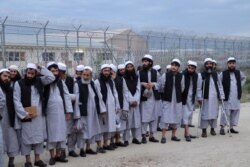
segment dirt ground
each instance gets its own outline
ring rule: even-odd
[[[185,142],[183,135],[183,129],[178,129],[178,136],[183,140],[179,143],[170,141],[170,132],[167,133],[167,144],[161,144],[149,143],[145,145],[137,145],[131,144],[126,148],[119,148],[114,151],[110,151],[105,154],[89,155],[85,158],[68,158],[70,162],[66,164],[58,163],[54,166],[63,167],[167,167],[210,167],[250,167],[250,111],[249,113],[250,103],[245,103],[240,106],[242,107],[239,127],[236,128],[241,132],[237,135],[233,135],[233,137],[217,135],[215,136],[208,135],[206,139],[199,137],[198,139],[194,139],[191,143]],[[16,167],[23,167],[24,157],[18,157],[16,161]],[[47,151],[42,156],[42,158],[47,164],[49,159],[49,154]],[[193,124],[197,125],[198,112],[194,112]],[[191,128],[191,133],[196,136],[196,128]],[[161,138],[161,134],[158,131],[156,136],[159,140]],[[217,133],[219,132],[219,128],[217,128]],[[202,133],[199,130],[199,135]],[[7,163],[7,156],[5,161]]]

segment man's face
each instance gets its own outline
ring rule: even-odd
[[[76,71],[76,77],[81,77],[82,73],[82,71]]]
[[[236,62],[232,61],[229,61],[227,64],[229,69],[235,69],[236,67]]]
[[[212,69],[213,67],[213,63],[209,61],[205,63],[205,67],[208,69]]]
[[[62,79],[63,78],[66,76],[66,71],[63,71],[59,70],[59,75]]]
[[[189,73],[193,73],[197,70],[196,69],[194,66],[190,65],[189,66],[188,64],[187,69]]]
[[[59,75],[59,71],[58,68],[51,67],[50,71],[54,74],[53,75],[57,77]]]
[[[82,78],[85,80],[90,80],[92,75],[90,70],[84,70],[82,74]]]
[[[144,68],[148,68],[150,66],[151,62],[145,59],[145,60],[142,61],[143,67]]]
[[[134,66],[132,64],[128,64],[126,67],[126,69],[128,72],[132,72],[134,70]]]
[[[3,72],[0,77],[2,81],[6,84],[6,83],[10,83],[10,73],[8,72]]]
[[[125,68],[121,69],[119,69],[120,74],[124,75],[125,71]]]
[[[27,69],[26,74],[27,79],[33,79],[36,75],[36,70],[32,69]]]
[[[105,77],[109,77],[111,75],[111,71],[110,68],[106,68],[102,69],[102,72]]]
[[[178,72],[179,68],[179,67],[176,63],[172,63],[171,66],[171,71],[174,72]]]
[[[17,70],[10,69],[9,72],[10,70],[10,76],[11,78],[15,78],[17,74]]]

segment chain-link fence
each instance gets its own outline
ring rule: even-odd
[[[117,64],[125,62],[127,60],[133,60],[135,64],[139,65],[144,54],[148,53],[152,55],[154,59],[154,64],[159,64],[164,68],[174,58],[179,58],[184,64],[189,59],[197,61],[201,65],[205,57],[210,57],[216,60],[219,66],[224,66],[227,57],[233,56],[237,58],[239,63],[240,67],[245,68],[250,66],[250,37],[226,36],[220,36],[212,34],[204,35],[200,35],[192,33],[186,33],[178,31],[169,31],[161,32],[140,30],[136,30],[122,26],[96,25],[97,26],[82,24],[74,25],[66,24],[52,23],[49,21],[35,21],[13,20],[7,17],[0,17],[0,27],[1,41],[0,60],[4,68],[12,64],[15,64],[24,69],[27,62],[39,63],[44,65],[50,61],[64,62],[68,67],[70,73],[73,73],[75,66],[78,64],[91,65],[96,71],[102,63],[112,63]]]

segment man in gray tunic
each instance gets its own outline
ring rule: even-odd
[[[5,130],[11,129],[7,127],[10,127],[8,120],[9,119],[8,110],[12,110],[14,113],[14,107],[12,95],[13,95],[12,89],[10,86],[10,71],[7,69],[1,69],[0,72],[0,166],[3,167],[4,165],[4,161],[3,163],[4,157],[4,146],[5,148],[5,152],[7,151],[9,157],[10,157],[8,165],[8,167],[14,167],[14,157],[17,155],[12,154],[11,150],[12,152],[16,151],[15,147],[18,148],[18,152],[19,151],[19,147],[18,143],[11,143],[16,146],[11,147],[8,145],[10,144],[3,141],[4,140],[3,136],[3,131],[1,131],[6,127],[7,129]],[[13,136],[16,142],[17,140],[17,136]],[[8,137],[9,133],[5,134],[4,133],[4,135]],[[6,148],[10,148],[11,149],[6,150]],[[2,129],[2,125],[3,125],[3,129]],[[6,131],[4,132],[5,133],[6,133]],[[11,109],[10,107],[11,105]]]
[[[156,143],[160,141],[154,137],[154,133],[157,129],[157,125],[158,113],[157,109],[156,100],[160,100],[160,95],[158,91],[158,87],[159,77],[157,71],[152,68],[153,64],[153,59],[151,55],[146,54],[142,59],[142,61],[143,65],[142,70],[139,71],[139,76],[141,84],[141,103],[140,103],[142,122],[142,143],[145,144],[147,143],[146,134],[148,126],[149,126],[150,133],[149,140],[150,142],[154,142]]]
[[[244,73],[236,69],[236,60],[234,57],[230,57],[227,61],[228,69],[222,72],[220,76],[222,83],[223,88],[225,95],[225,108],[226,117],[223,113],[221,113],[221,119],[220,123],[221,127],[220,133],[221,135],[225,135],[224,127],[227,125],[226,118],[227,116],[227,118],[230,128],[230,132],[233,133],[240,133],[233,128],[233,127],[238,125],[239,118],[240,112],[240,101],[242,93],[242,87],[245,83],[246,81],[246,77]]]
[[[118,95],[115,86],[114,82],[111,78],[111,69],[109,64],[103,64],[101,67],[101,73],[99,79],[95,80],[97,91],[101,92],[101,98],[103,101],[106,107],[106,112],[107,110],[105,117],[103,117],[103,115],[99,117],[101,127],[103,135],[104,145],[103,143],[103,148],[106,150],[112,150],[116,149],[112,146],[114,145],[109,145],[108,140],[112,141],[113,138],[116,131],[116,114],[120,111],[120,107],[118,99]]]
[[[177,128],[180,126],[182,117],[182,93],[184,89],[184,78],[180,72],[179,73],[180,64],[180,60],[178,59],[173,59],[171,63],[171,70],[163,75],[160,80],[160,89],[163,93],[162,102],[163,100],[163,108],[160,126],[162,130],[162,137],[161,142],[162,144],[166,143],[166,129],[171,126],[172,132],[171,140],[174,141],[180,141],[180,140],[176,135]]]
[[[207,137],[207,129],[210,124],[211,129],[209,133],[213,136],[217,135],[216,134],[215,129],[217,126],[217,122],[219,111],[219,101],[224,98],[224,93],[222,88],[220,79],[219,78],[217,73],[213,69],[213,61],[211,58],[207,58],[204,60],[204,64],[205,70],[199,74],[198,78],[197,93],[197,99],[200,105],[202,106],[201,111],[201,116],[200,125],[199,125],[202,130],[202,137]]]
[[[17,134],[17,132],[14,126],[15,126],[15,112],[13,100],[13,89],[11,85],[10,74],[10,72],[6,71],[0,73],[0,75],[4,78],[0,78],[0,83],[1,89],[0,94],[1,92],[6,105],[3,107],[3,111],[2,118],[3,116],[2,123],[4,144],[4,149],[7,154],[9,158],[9,160],[8,167],[14,167],[14,159],[20,152],[20,146]]]
[[[58,66],[55,62],[51,62],[47,64],[47,68],[52,72],[56,79],[51,84],[47,85],[44,89],[44,93],[46,113],[46,118],[48,138],[48,149],[50,152],[51,156],[49,164],[53,165],[57,162],[68,162],[68,160],[64,158],[66,157],[61,155],[61,150],[67,149],[66,148],[66,137],[67,133],[66,120],[69,120],[72,112],[73,112],[71,100],[70,99],[68,90],[66,85],[63,81],[59,79],[59,73]],[[56,150],[56,155],[55,152],[55,148]]]
[[[20,123],[21,131],[21,154],[26,156],[26,160],[25,167],[32,167],[30,154],[33,147],[35,156],[35,166],[45,167],[46,165],[40,160],[40,156],[43,152],[43,143],[46,138],[45,127],[46,129],[45,120],[45,114],[42,109],[43,91],[43,86],[49,84],[55,80],[53,74],[44,67],[38,66],[32,63],[28,63],[27,66],[25,77],[19,81],[15,83],[14,90],[14,99],[15,111],[18,117],[18,121],[14,123],[16,124]],[[42,76],[40,77],[37,76],[37,70],[39,70]]]

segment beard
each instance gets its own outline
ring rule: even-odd
[[[107,81],[111,79],[111,78],[110,74],[109,76],[105,76],[102,72],[100,75],[100,78],[101,80],[106,82]]]
[[[55,76],[55,80],[51,83],[53,84],[57,83],[59,80],[59,76]]]
[[[10,82],[5,82],[1,80],[0,81],[0,86],[4,92],[8,92],[10,89]]]
[[[227,69],[231,72],[234,72],[235,71],[235,67],[231,68],[229,68]]]
[[[25,79],[25,84],[27,85],[31,85],[35,84],[36,78],[37,77],[32,78],[28,78],[25,74],[24,81]]]
[[[213,67],[205,67],[205,68],[207,72],[208,73],[212,73],[213,69]]]
[[[143,63],[142,69],[144,70],[148,70],[153,66],[150,64],[146,65],[144,64]]]

